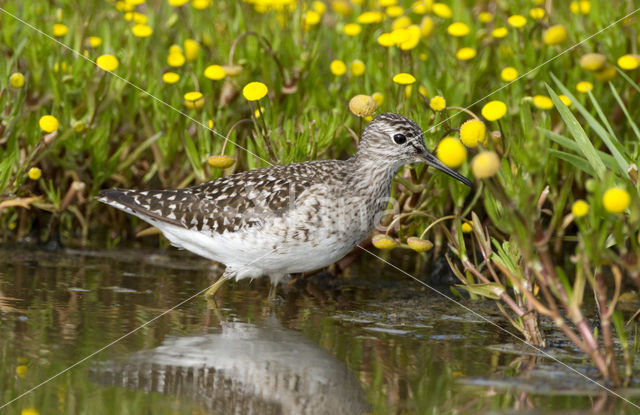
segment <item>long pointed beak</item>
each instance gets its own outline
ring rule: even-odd
[[[467,178],[458,172],[450,168],[444,164],[434,155],[429,152],[427,152],[420,155],[421,159],[429,166],[431,166],[437,169],[458,180],[468,186],[472,188],[472,182]]]

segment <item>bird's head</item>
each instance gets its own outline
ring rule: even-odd
[[[443,164],[436,156],[427,150],[424,140],[424,133],[415,122],[403,116],[393,113],[382,113],[372,120],[364,130],[358,151],[359,156],[369,159],[373,162],[383,163],[392,165],[396,169],[403,165],[416,162],[423,162],[451,176],[465,184],[471,186],[472,182],[464,176]]]

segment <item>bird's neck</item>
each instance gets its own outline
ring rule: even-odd
[[[369,193],[377,196],[388,196],[390,193],[392,180],[401,165],[390,161],[387,157],[370,152],[359,151],[349,160],[352,164],[349,180],[350,184],[359,193],[365,194]]]

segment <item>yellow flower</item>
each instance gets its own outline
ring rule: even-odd
[[[186,39],[184,42],[184,54],[187,61],[191,61],[196,60],[200,52],[200,46],[198,42],[192,39]]]
[[[640,57],[637,55],[628,54],[619,58],[617,62],[619,67],[623,69],[624,70],[633,70],[640,66]]]
[[[473,148],[477,147],[479,141],[486,145],[486,128],[485,124],[481,121],[477,119],[470,119],[462,124],[460,128],[460,138],[463,143],[468,147]]]
[[[248,84],[243,88],[243,96],[249,101],[257,101],[265,97],[268,92],[268,88],[264,83],[258,82],[252,82]]]
[[[498,39],[506,37],[508,33],[508,31],[506,27],[499,27],[492,30],[492,35],[494,38],[498,38]]]
[[[585,81],[581,81],[576,85],[576,89],[577,91],[582,93],[586,93],[590,90],[593,90],[593,85],[591,82]]]
[[[17,89],[21,88],[24,85],[25,81],[24,76],[21,72],[16,72],[11,75],[9,79],[9,82],[12,87]]]
[[[192,7],[195,9],[199,10],[203,10],[211,6],[212,4],[212,0],[193,0],[192,3]]]
[[[28,172],[28,177],[32,180],[38,180],[41,176],[42,172],[41,171],[38,167],[32,167]]]
[[[25,378],[28,370],[28,366],[26,365],[18,365],[16,368],[16,374],[17,374],[19,378]]]
[[[548,45],[557,45],[563,42],[567,37],[567,32],[566,28],[562,25],[554,25],[549,28],[544,32],[543,39],[544,43]]]
[[[420,41],[421,33],[420,28],[416,25],[411,25],[405,30],[409,35],[407,40],[399,44],[400,50],[410,50],[416,47]]]
[[[583,0],[579,1],[572,1],[570,4],[570,9],[573,14],[581,14],[585,15],[590,13],[591,5],[590,1],[586,0]]]
[[[411,19],[407,16],[401,16],[394,20],[392,24],[392,28],[393,30],[397,29],[401,29],[409,27],[411,24]]]
[[[586,215],[587,214],[589,210],[589,206],[587,202],[581,199],[575,201],[572,206],[571,209],[572,212],[575,217],[582,217]]]
[[[167,62],[168,65],[174,67],[179,67],[183,66],[186,60],[185,56],[180,52],[173,52],[168,55]]]
[[[53,27],[52,32],[55,37],[61,37],[65,36],[68,32],[68,28],[66,25],[59,23],[53,25]]]
[[[321,21],[321,14],[320,14],[313,10],[309,10],[304,14],[303,21],[304,25],[307,30],[316,25]]]
[[[460,49],[459,49],[456,54],[456,58],[459,60],[466,61],[474,58],[477,54],[475,49],[468,47],[464,47]]]
[[[34,408],[24,408],[26,409],[22,409],[21,414],[22,415],[39,415],[39,411]]]
[[[539,20],[543,18],[545,15],[545,11],[543,8],[537,7],[532,9],[531,9],[529,13],[530,17],[535,20]]]
[[[204,104],[204,98],[202,93],[198,91],[193,91],[184,94],[184,103],[187,108],[199,110],[203,108]]]
[[[106,71],[114,71],[118,68],[119,64],[118,59],[114,56],[109,54],[105,54],[98,57],[96,63],[100,68]]]
[[[90,36],[88,39],[89,46],[93,48],[95,48],[99,47],[102,43],[102,38],[98,36]]]
[[[125,20],[129,21],[133,21],[138,24],[146,24],[148,20],[147,16],[141,13],[135,12],[126,12],[124,16]]]
[[[554,107],[553,102],[550,97],[539,95],[537,95],[533,97],[533,103],[536,107],[540,109],[547,110],[551,109]]]
[[[376,92],[372,94],[372,98],[376,101],[377,106],[379,107],[383,104],[384,100],[384,96],[383,94],[379,92]]]
[[[505,67],[501,72],[501,76],[502,80],[506,82],[510,82],[514,80],[518,77],[518,73],[516,69],[512,67]]]
[[[580,0],[579,3],[580,13],[584,15],[589,14],[591,8],[591,4],[590,1],[586,0]]]
[[[359,24],[355,23],[350,23],[345,25],[343,29],[343,33],[349,36],[357,36],[362,30],[362,28]]]
[[[417,237],[408,237],[407,240],[407,245],[413,250],[420,253],[429,251],[433,248],[433,244],[431,241],[422,239]]]
[[[492,21],[493,19],[493,14],[485,11],[478,14],[478,20],[482,23],[488,23]]]
[[[381,12],[373,11],[367,11],[358,16],[357,21],[358,23],[363,24],[371,24],[378,23],[382,21],[384,16]]]
[[[508,24],[511,26],[515,28],[520,28],[524,26],[527,22],[527,20],[524,16],[520,15],[511,15],[507,20]]]
[[[408,85],[413,84],[416,80],[416,78],[412,75],[408,73],[399,73],[395,75],[394,74],[393,81],[394,82],[401,85]]]
[[[437,16],[444,19],[448,19],[452,17],[452,11],[450,7],[446,4],[442,3],[435,3],[432,7],[432,12]]]
[[[330,70],[334,76],[341,76],[345,74],[347,69],[345,63],[341,60],[333,60],[330,64]]]
[[[135,9],[135,5],[132,4],[125,1],[116,1],[116,2],[115,6],[117,11],[122,11],[127,12],[131,11]]]
[[[471,221],[467,222],[462,223],[461,227],[461,231],[464,233],[470,233],[473,231],[473,227],[472,226],[473,222]]]
[[[411,9],[413,13],[422,15],[430,11],[432,6],[431,3],[427,4],[427,2],[422,0],[416,0],[411,7]]]
[[[186,4],[189,0],[168,0],[169,5],[176,7],[182,6],[182,5]]]
[[[349,16],[352,12],[350,4],[347,0],[336,0],[331,2],[331,8],[337,13],[343,16]]]
[[[430,108],[435,111],[440,111],[446,108],[446,100],[441,96],[437,95],[433,97],[432,97],[429,103]]]
[[[134,35],[134,36],[142,38],[150,37],[153,32],[152,28],[144,24],[136,24],[131,30]]]
[[[423,37],[429,37],[433,32],[434,26],[433,19],[429,16],[424,16],[422,20],[420,25],[421,35]]]
[[[411,97],[413,89],[413,85],[406,85],[405,88],[405,96],[408,100]]]
[[[349,110],[355,115],[359,117],[365,117],[372,116],[375,112],[377,108],[377,104],[374,98],[370,96],[361,94],[353,97],[349,102]]]
[[[313,1],[312,5],[314,10],[321,15],[323,15],[326,10],[326,5],[323,1],[317,0],[315,1]]]
[[[59,123],[57,119],[57,118],[51,115],[45,115],[41,117],[39,121],[39,125],[42,130],[47,133],[51,133],[55,131],[59,128]]]
[[[410,35],[408,31],[405,29],[396,29],[391,32],[391,39],[393,42],[393,44],[398,45],[408,40]]]
[[[84,131],[85,129],[85,125],[83,121],[74,121],[72,124],[72,126],[75,132],[80,133]]]
[[[483,117],[489,121],[494,121],[499,119],[503,117],[506,113],[507,108],[505,103],[498,100],[494,100],[484,105],[481,111]]]
[[[475,178],[481,179],[488,178],[494,176],[498,171],[500,167],[500,161],[498,156],[495,152],[491,151],[481,151],[473,158],[472,163],[472,171]]]
[[[625,190],[618,187],[614,187],[610,188],[604,193],[602,201],[605,208],[608,212],[613,213],[621,213],[626,210],[630,203],[630,197],[629,193]]]
[[[389,250],[393,249],[397,246],[397,242],[389,236],[383,234],[379,234],[372,237],[372,242],[375,247],[379,249],[385,250]]]
[[[470,31],[468,26],[465,23],[461,22],[454,22],[448,26],[447,31],[450,35],[457,37],[461,37],[467,35]]]
[[[383,33],[378,36],[377,41],[380,45],[386,47],[390,47],[394,45],[394,41],[391,33]]]
[[[563,94],[561,95],[559,95],[560,100],[568,107],[570,107],[572,104],[571,100],[565,95]]]
[[[438,158],[447,166],[453,168],[459,167],[466,159],[467,155],[467,151],[463,144],[456,138],[452,137],[446,137],[441,140],[437,147],[436,153]]]
[[[169,48],[169,54],[177,53],[179,54],[183,54],[183,50],[182,49],[179,45],[175,44],[172,44]]]
[[[219,65],[210,65],[205,69],[204,74],[206,78],[213,80],[220,80],[226,77],[226,73],[223,67]]]
[[[232,157],[224,155],[213,155],[208,157],[208,161],[209,165],[215,168],[220,168],[222,169],[227,168],[233,165],[235,161]]]
[[[579,63],[582,68],[591,71],[597,71],[603,68],[606,62],[606,58],[604,55],[597,53],[588,53],[580,57]]]
[[[162,75],[162,77],[163,81],[168,84],[174,84],[178,82],[180,78],[180,75],[174,72],[167,72]]]
[[[360,60],[356,59],[357,60],[352,61],[350,65],[350,72],[355,76],[360,76],[364,74],[366,67],[364,63]]]
[[[394,18],[402,15],[404,12],[403,8],[399,6],[391,6],[384,9],[388,17]]]

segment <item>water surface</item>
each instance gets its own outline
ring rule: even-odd
[[[123,250],[98,252],[66,250],[53,252],[0,248],[0,406],[35,388],[0,411],[11,414],[86,414],[141,413],[168,414],[247,413],[263,414],[296,413],[322,414],[393,413],[401,414],[456,413],[586,413],[593,407],[630,414],[633,408],[603,394],[602,390],[521,344],[512,337],[468,311],[371,258],[362,258],[338,280],[321,275],[305,280],[297,280],[280,289],[281,303],[275,306],[267,301],[268,280],[231,282],[219,290],[218,309],[210,309],[201,296],[185,301],[209,285],[219,271],[208,262],[183,252]],[[547,326],[555,347],[547,350],[588,376],[598,376],[584,361],[584,357]],[[459,300],[504,328],[511,329],[491,302]]]

